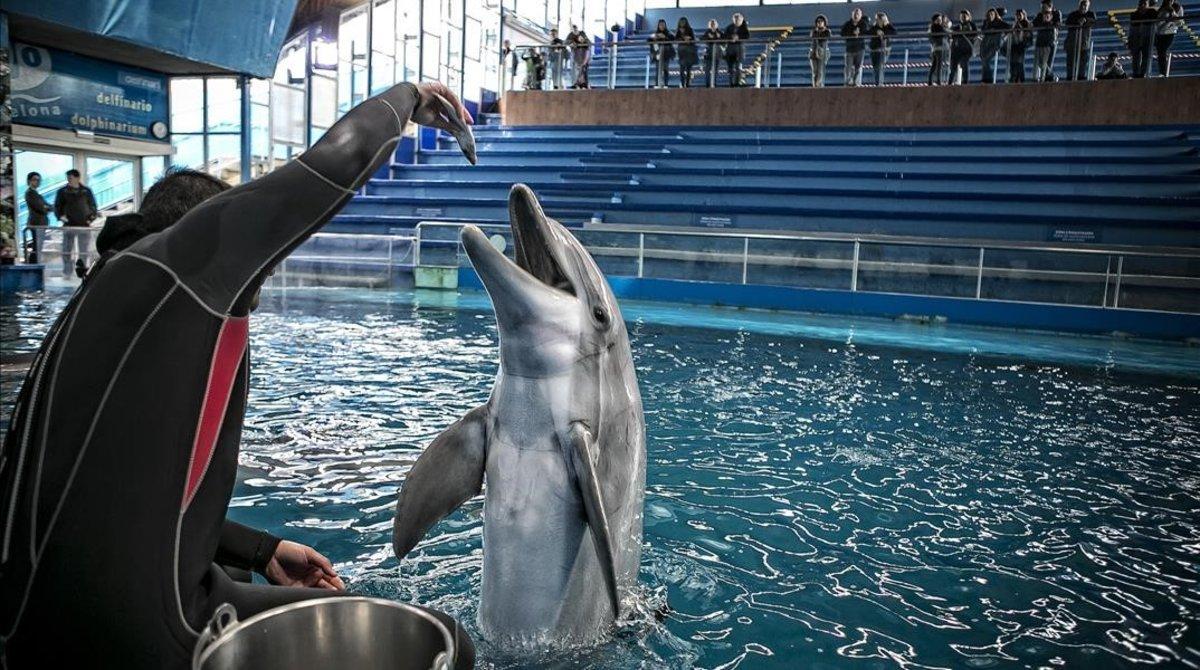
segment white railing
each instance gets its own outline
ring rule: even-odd
[[[863,274],[927,281],[927,289],[937,281],[964,280],[966,289],[953,293],[958,297],[1122,308],[1122,291],[1133,287],[1190,293],[1173,302],[1168,311],[1200,312],[1200,251],[1065,246],[1032,243],[972,242],[832,234],[784,234],[722,231],[682,231],[611,226],[571,230],[602,265],[606,259],[635,260],[630,276],[641,278],[678,278],[706,281],[717,272],[668,277],[648,269],[648,261],[724,265],[740,271],[740,284],[804,286],[804,272],[846,272],[844,283],[809,287],[919,295],[944,295],[948,293],[928,290],[884,290],[863,287]],[[444,266],[468,266],[459,238],[464,223],[429,221],[416,225],[416,262],[422,265],[422,246],[454,247],[453,263],[440,263]],[[991,280],[1061,286],[1062,300],[1036,300],[985,294],[985,281]],[[959,259],[904,258],[906,250],[924,249],[958,252]],[[753,273],[766,269],[796,270],[786,281],[754,281]],[[1149,265],[1161,260],[1181,271],[1167,273],[1148,268],[1132,272],[1127,267],[1130,260]],[[1093,286],[1098,289],[1095,301],[1073,300],[1067,292]],[[500,234],[512,248],[508,225],[487,224],[478,226],[491,234]],[[826,247],[824,253],[787,253],[788,248],[800,252],[805,245]],[[695,240],[717,242],[718,249],[692,249]],[[1038,255],[1036,267],[1026,259],[1011,259],[1003,266],[1005,256]],[[863,256],[866,249],[874,252],[872,259]],[[841,253],[827,253],[831,245]],[[454,231],[436,235],[437,230]]]

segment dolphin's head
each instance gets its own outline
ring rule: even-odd
[[[595,262],[579,241],[558,222],[546,216],[532,190],[520,183],[510,189],[509,213],[515,248],[516,263],[494,248],[479,227],[465,226],[462,235],[463,245],[493,302],[500,334],[502,371],[513,374],[538,377],[564,373],[579,363],[597,358],[614,347],[627,343],[624,323],[611,290]]]

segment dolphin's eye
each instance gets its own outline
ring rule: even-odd
[[[598,323],[602,324],[606,324],[608,320],[608,316],[606,312],[603,307],[597,306],[593,308],[593,316]]]

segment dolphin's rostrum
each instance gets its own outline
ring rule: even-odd
[[[482,595],[478,621],[485,637],[505,646],[580,645],[605,637],[636,584],[641,551],[646,453],[642,407],[625,325],[611,290],[593,259],[573,235],[545,214],[530,188],[518,183],[510,192],[509,207],[516,263],[497,251],[478,228],[468,225],[461,234],[464,247],[493,302],[500,338],[500,366],[489,402],[469,412],[432,442],[409,473],[398,500],[393,539],[397,555],[402,559],[437,521],[480,492],[485,477]]]

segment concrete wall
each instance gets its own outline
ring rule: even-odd
[[[506,125],[775,126],[873,127],[1102,125],[1200,124],[1200,78],[1155,79],[1010,85],[977,85],[936,87],[729,89],[599,90],[579,91],[510,91],[501,102]]]

